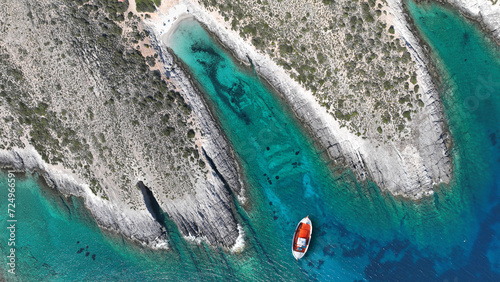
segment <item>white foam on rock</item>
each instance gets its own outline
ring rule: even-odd
[[[238,229],[239,235],[236,240],[236,242],[232,248],[231,247],[231,252],[235,253],[239,253],[240,252],[244,249],[245,245],[244,235],[245,237],[245,235],[243,227],[239,224],[238,225]]]

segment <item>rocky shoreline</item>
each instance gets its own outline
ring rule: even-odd
[[[494,3],[490,0],[434,0],[440,3],[447,3],[457,9],[465,16],[479,23],[486,32],[486,33],[491,35],[498,45],[500,45],[500,3]]]
[[[411,33],[405,33],[407,45],[419,67],[419,77],[423,83],[425,110],[415,118],[413,124],[415,128],[414,141],[398,144],[397,140],[387,144],[376,144],[355,135],[344,128],[331,116],[325,113],[310,92],[306,91],[295,81],[288,77],[282,68],[278,66],[268,57],[259,53],[235,33],[231,31],[200,6],[189,1],[180,1],[185,8],[212,33],[217,37],[222,44],[231,50],[240,61],[249,63],[250,58],[258,74],[280,93],[302,122],[308,127],[323,147],[327,149],[330,156],[338,165],[345,165],[352,169],[360,179],[372,179],[383,189],[387,189],[393,194],[415,199],[431,194],[434,185],[443,182],[448,182],[451,176],[451,164],[446,146],[447,136],[444,130],[444,119],[437,92],[425,67],[425,62],[414,37]],[[174,26],[166,30],[161,26],[161,17],[152,24],[152,30],[156,32],[157,36],[165,32],[169,32]],[[400,14],[400,26],[404,27],[405,19],[400,6],[395,6],[394,11]]]
[[[200,197],[197,196],[197,207],[203,207],[203,217],[198,213],[190,212],[191,208],[187,206],[185,211],[180,210],[176,207],[172,209],[167,205],[162,206],[179,228],[186,238],[200,238],[208,243],[216,243],[234,250],[240,250],[244,244],[243,229],[237,225],[233,200],[237,200],[241,203],[245,203],[245,186],[242,180],[240,164],[237,163],[237,159],[228,141],[216,119],[212,115],[203,97],[193,85],[183,68],[176,62],[176,58],[160,42],[160,38],[153,36],[150,41],[156,49],[164,66],[164,70],[169,76],[170,80],[185,97],[197,118],[196,122],[200,124],[202,131],[198,139],[203,155],[211,169],[211,180],[207,185],[210,189],[199,189]]]
[[[72,174],[59,167],[55,167],[44,162],[36,150],[28,145],[25,149],[16,148],[9,151],[0,149],[0,168],[12,170],[22,173],[38,173],[49,187],[66,196],[75,196],[83,199],[86,207],[90,211],[99,227],[110,232],[120,234],[127,238],[144,246],[154,249],[168,249],[168,238],[165,228],[157,221],[147,205],[147,201],[141,206],[132,210],[124,203],[118,200],[105,200],[93,194],[88,185],[81,181],[76,180]],[[233,214],[232,199],[233,192],[240,201],[244,203],[243,190],[236,167],[229,162],[234,159],[226,156],[219,152],[229,152],[225,149],[219,150],[219,146],[228,146],[221,135],[219,141],[203,147],[213,157],[212,161],[217,164],[222,172],[219,177],[214,171],[211,176],[215,179],[204,186],[200,186],[198,191],[205,191],[198,200],[192,200],[183,204],[176,203],[159,206],[176,224],[187,240],[196,241],[202,240],[207,243],[220,245],[234,252],[241,251],[245,245],[243,228],[237,222]],[[228,179],[221,179],[223,174]],[[231,186],[231,191],[227,190]]]
[[[150,248],[157,249],[168,249],[168,242],[164,228],[155,220],[147,210],[145,206],[139,210],[131,210],[122,203],[118,202],[107,201],[93,194],[87,184],[77,180],[69,173],[61,171],[61,169],[45,163],[33,147],[28,146],[24,149],[13,149],[12,151],[0,150],[0,168],[13,170],[24,173],[38,173],[45,181],[48,186],[66,196],[82,197],[86,207],[91,213],[98,224],[101,228],[115,233],[119,233],[132,240]]]

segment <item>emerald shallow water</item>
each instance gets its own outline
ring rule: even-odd
[[[245,229],[246,249],[240,254],[226,253],[219,248],[193,244],[183,240],[173,223],[166,219],[172,249],[168,251],[150,251],[99,230],[78,199],[61,197],[39,183],[35,176],[18,177],[18,278],[22,280],[47,279],[120,279],[177,280],[183,278],[217,280],[223,279],[340,280],[438,280],[459,278],[497,280],[500,272],[499,236],[500,228],[499,181],[500,167],[500,85],[500,58],[498,48],[486,41],[482,33],[458,15],[436,5],[417,6],[409,2],[409,8],[416,25],[434,50],[444,83],[443,102],[453,139],[454,177],[452,184],[440,187],[434,196],[418,202],[405,201],[380,192],[373,183],[357,183],[349,171],[328,167],[324,152],[316,147],[285,104],[251,69],[241,66],[195,21],[184,21],[172,36],[172,49],[190,72],[228,137],[242,164],[248,187],[248,204],[238,208],[237,217]],[[297,263],[290,253],[291,236],[297,222],[309,214],[314,226],[312,243],[305,258]],[[0,269],[6,271],[6,245],[8,232],[0,232]],[[7,176],[0,176],[0,187],[6,187]],[[6,210],[7,201],[0,201],[0,210]],[[0,198],[6,199],[7,192],[2,188]],[[6,214],[2,213],[0,217],[4,225]]]

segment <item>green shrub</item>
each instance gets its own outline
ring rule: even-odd
[[[410,82],[415,85],[417,83],[417,79],[416,74],[413,74],[411,77]]]
[[[168,127],[163,130],[163,135],[168,136],[170,136],[171,133],[175,132],[175,128],[171,127]]]
[[[410,111],[407,111],[403,112],[403,118],[404,116],[407,120],[411,121],[411,113]]]
[[[322,64],[326,62],[326,58],[324,54],[323,53],[319,53],[318,52],[317,57],[319,64]]]
[[[292,53],[293,51],[293,47],[289,45],[284,44],[280,44],[282,45],[279,45],[279,50],[281,54],[283,54]]]
[[[158,2],[162,3],[161,2],[161,0],[136,0],[136,8],[138,12],[147,12],[152,13],[156,11],[156,6],[154,5]]]

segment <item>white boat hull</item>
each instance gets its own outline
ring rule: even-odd
[[[294,250],[294,243],[293,241],[292,248],[292,253],[293,255],[297,260],[303,257],[307,251],[309,247],[312,234],[312,224],[311,220],[307,217],[305,218],[303,218],[298,224],[296,228],[296,232],[301,223],[310,225],[310,231],[308,241],[308,243],[304,252],[298,252]],[[295,233],[294,235],[294,241],[295,241]]]

